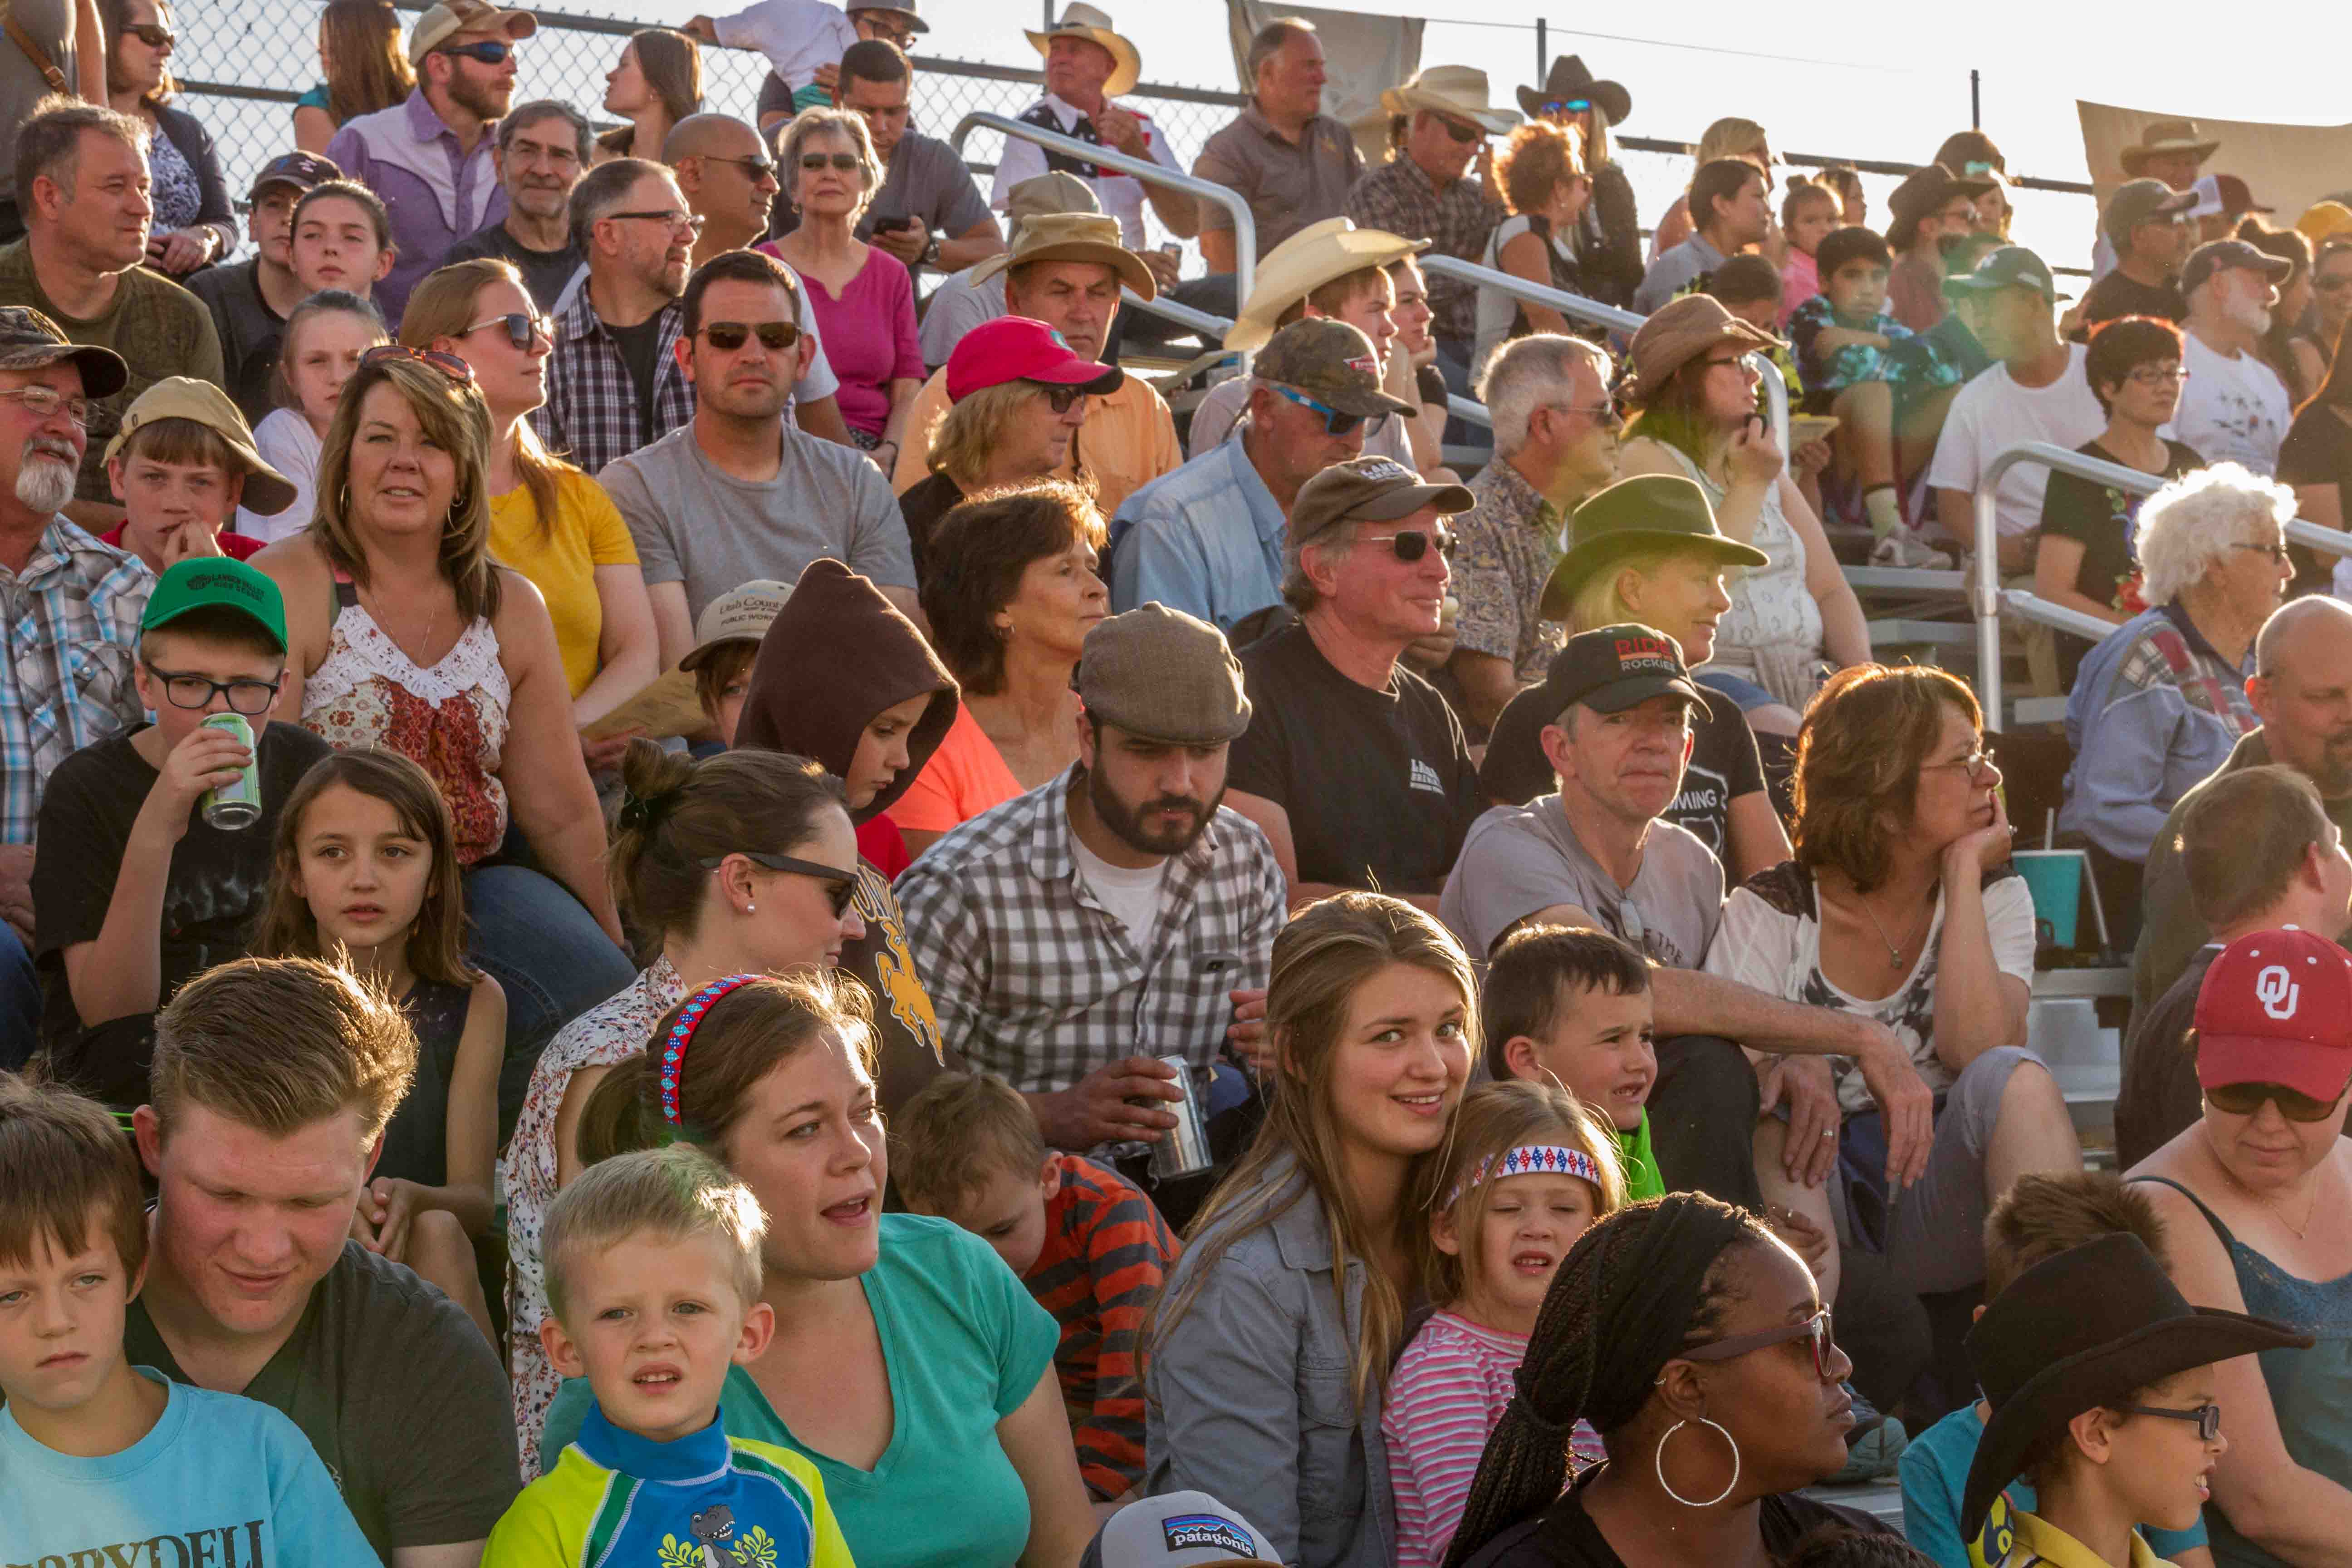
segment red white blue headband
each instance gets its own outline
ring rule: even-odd
[[[1554,1144],[1535,1144],[1514,1147],[1502,1156],[1481,1161],[1469,1175],[1447,1193],[1444,1206],[1450,1208],[1464,1195],[1487,1181],[1529,1174],[1565,1174],[1580,1179],[1599,1188],[1603,1184],[1601,1171],[1592,1156],[1581,1149]]]
[[[694,1033],[711,1007],[720,999],[738,988],[766,977],[759,974],[739,973],[708,984],[683,1005],[665,1039],[657,1068],[660,1111],[667,1123],[683,1130],[680,1088],[685,1057]]]

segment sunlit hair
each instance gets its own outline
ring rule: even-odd
[[[1055,558],[1082,540],[1099,552],[1106,540],[1105,523],[1087,489],[1065,481],[1042,479],[964,501],[937,521],[928,550],[929,567],[919,591],[920,605],[932,628],[932,643],[967,695],[993,695],[1003,689],[1007,640],[995,625],[995,616],[1018,596],[1023,577],[1031,564]]]
[[[356,1114],[362,1146],[372,1145],[411,1086],[419,1045],[405,1015],[379,980],[318,959],[246,957],[225,963],[188,981],[156,1016],[149,1100],[161,1129],[167,1135],[183,1108],[192,1104],[271,1137],[282,1138],[347,1111]]]
[[[1254,88],[1266,63],[1296,39],[1314,39],[1318,34],[1314,23],[1299,17],[1282,16],[1270,19],[1253,35],[1247,48],[1243,77]]]
[[[1612,1129],[1567,1089],[1511,1078],[1477,1085],[1464,1096],[1430,1217],[1444,1213],[1451,1218],[1457,1251],[1435,1250],[1433,1302],[1450,1305],[1461,1302],[1480,1280],[1480,1233],[1500,1184],[1489,1169],[1515,1148],[1542,1143],[1580,1150],[1592,1159],[1601,1179],[1592,1188],[1595,1222],[1622,1206],[1626,1197],[1621,1148]]]
[[[730,1282],[746,1308],[758,1301],[763,1282],[761,1243],[766,1232],[766,1217],[752,1192],[704,1151],[689,1143],[623,1153],[593,1165],[564,1184],[544,1217],[541,1243],[548,1300],[554,1316],[569,1330],[576,1326],[565,1315],[574,1271],[582,1258],[636,1236],[649,1234],[667,1243],[698,1238],[715,1241],[724,1249]]]
[[[1156,1349],[1183,1319],[1221,1258],[1237,1242],[1265,1228],[1301,1201],[1321,1205],[1331,1237],[1330,1279],[1343,1316],[1350,1260],[1374,1258],[1392,1246],[1406,1263],[1407,1287],[1402,1294],[1384,1268],[1366,1268],[1351,1380],[1360,1408],[1402,1346],[1407,1300],[1428,1298],[1436,1278],[1436,1252],[1425,1220],[1448,1157],[1443,1146],[1415,1158],[1409,1168],[1392,1237],[1376,1237],[1348,1179],[1331,1078],[1357,990],[1391,966],[1404,965],[1444,978],[1459,993],[1462,1031],[1475,1054],[1478,1038],[1476,989],[1470,961],[1454,936],[1435,918],[1400,900],[1376,893],[1346,892],[1320,900],[1299,913],[1275,938],[1265,1026],[1279,1064],[1267,1084],[1267,1116],[1250,1148],[1212,1194],[1188,1229],[1186,1255],[1177,1267],[1185,1279],[1156,1304],[1143,1338]],[[1295,1162],[1299,1179],[1276,1182],[1274,1173],[1286,1162]]]
[[[1495,174],[1511,211],[1517,214],[1537,213],[1549,205],[1559,184],[1587,173],[1581,130],[1574,125],[1560,125],[1537,118],[1518,126],[1494,159]]]
[[[463,358],[467,329],[479,320],[479,300],[488,288],[503,282],[520,289],[528,310],[535,314],[538,309],[518,268],[509,260],[478,258],[447,265],[426,275],[412,290],[403,312],[399,342],[418,350],[433,347],[438,339],[451,340],[446,351]],[[529,418],[516,421],[514,466],[532,505],[533,538],[542,542],[551,537],[560,509],[559,488],[565,475],[586,477],[580,468],[550,454]]]
[[[367,216],[379,252],[396,249],[388,208],[375,191],[352,179],[326,180],[303,194],[296,203],[289,220],[297,231],[306,212],[315,204],[331,200],[344,200],[360,208]]]
[[[2295,519],[2295,492],[2234,462],[2221,462],[2170,480],[2143,501],[2135,524],[2135,550],[2143,568],[2142,598],[2151,608],[2173,603],[2242,543],[2270,543],[2273,531]]]
[[[75,195],[82,133],[89,131],[113,138],[145,159],[152,137],[145,121],[67,95],[52,94],[38,100],[31,115],[17,127],[12,164],[20,210],[29,221],[38,211],[32,194],[36,179],[51,179],[69,201]]]
[[[2334,829],[2311,779],[2284,764],[2265,764],[2217,774],[2197,791],[2182,819],[2175,842],[2194,913],[2211,930],[2235,926],[2263,914],[2285,896],[2314,847],[2328,845]]]
[[[1647,580],[1691,552],[1671,545],[1628,548],[1586,576],[1572,595],[1568,623],[1576,633],[1641,621],[1641,617],[1626,603],[1622,588],[1628,576]]]
[[[313,293],[296,305],[282,331],[280,353],[269,377],[274,402],[279,406],[299,408],[299,400],[291,384],[290,373],[299,361],[301,341],[309,322],[326,314],[341,313],[357,319],[372,331],[373,344],[391,341],[381,313],[372,301],[346,290],[330,289]]]
[[[1648,993],[1653,964],[1639,950],[1609,931],[1537,923],[1515,928],[1493,947],[1481,998],[1488,1071],[1497,1080],[1513,1077],[1506,1054],[1510,1039],[1522,1037],[1539,1042],[1549,1039],[1563,1016],[1572,1013],[1581,995],[1590,993],[1622,996]]]
[[[91,1246],[93,1234],[110,1239],[128,1278],[135,1279],[145,1258],[147,1233],[140,1165],[130,1139],[104,1107],[62,1085],[0,1070],[0,1268],[30,1264],[44,1240],[58,1257],[73,1257]]]
[[[698,44],[688,35],[667,28],[650,28],[633,33],[626,47],[634,47],[642,76],[660,103],[670,126],[702,110],[704,100],[703,70]],[[597,135],[595,143],[611,155],[661,159],[663,146],[637,147],[635,142],[635,125],[625,123]]]
[[[1764,129],[1755,121],[1737,117],[1717,119],[1705,129],[1696,149],[1696,167],[1701,169],[1710,163],[1725,159],[1738,159],[1762,168],[1762,156],[1769,152],[1769,138]],[[1696,222],[1698,209],[1696,202],[1692,203],[1692,216]]]
[[[1940,742],[1945,711],[1955,710],[1980,735],[1983,717],[1976,696],[1965,681],[1939,668],[1865,663],[1849,667],[1830,678],[1807,708],[1798,739],[1791,838],[1798,862],[1811,872],[1829,867],[1843,874],[1862,894],[1881,886],[1892,868],[1894,846],[1907,830],[1916,808],[1919,778]]]
[[[865,180],[848,220],[854,225],[878,194],[887,174],[874,150],[870,132],[864,116],[854,110],[816,107],[802,110],[782,130],[779,150],[779,178],[784,182],[785,195],[797,205],[804,173],[799,162],[810,140],[829,134],[846,141],[862,166]]]
[[[364,587],[371,576],[349,489],[350,454],[370,392],[387,384],[407,404],[429,442],[449,455],[455,467],[455,488],[438,548],[441,571],[456,591],[458,612],[468,621],[495,616],[500,601],[499,570],[489,552],[490,505],[487,478],[489,420],[487,405],[476,386],[455,380],[446,370],[406,355],[391,354],[358,368],[342,391],[336,414],[322,441],[315,490],[316,512],[312,531],[330,563]]]
[[[1488,406],[1496,453],[1507,458],[1526,447],[1532,419],[1538,408],[1571,397],[1575,365],[1580,360],[1591,365],[1604,400],[1614,371],[1607,350],[1583,338],[1539,332],[1507,341],[1489,357],[1478,383],[1478,395]]]
[[[908,1204],[928,1214],[947,1215],[982,1192],[992,1179],[1009,1174],[1034,1184],[1039,1178],[1048,1150],[1027,1100],[1003,1078],[985,1071],[940,1073],[894,1112],[889,1131],[894,1188]]]
[[[404,46],[403,27],[398,12],[387,0],[331,0],[321,14],[321,29],[330,68],[327,72],[328,114],[338,128],[352,119],[394,106],[404,100],[416,86],[415,72]]]
[[[1038,383],[1013,380],[971,393],[944,410],[931,429],[927,464],[932,472],[943,472],[968,494],[978,489],[988,474],[994,458],[1004,445],[1016,419],[1033,404],[1046,398],[1048,389]]]
[[[268,899],[248,949],[257,957],[318,957],[342,963],[343,954],[322,942],[314,910],[301,890],[301,854],[306,814],[322,793],[339,785],[390,805],[403,835],[424,845],[430,862],[424,901],[408,931],[404,956],[417,978],[436,984],[470,986],[480,975],[465,956],[466,921],[455,826],[447,805],[425,768],[397,751],[378,747],[357,747],[330,753],[307,770],[279,810],[273,847],[272,879]]]
[[[1834,216],[1843,212],[1843,200],[1839,194],[1821,179],[1791,174],[1787,178],[1786,190],[1780,210],[1780,220],[1783,230],[1793,232],[1805,207],[1819,203],[1828,203]]]
[[[1985,1300],[1997,1299],[2019,1275],[2052,1258],[2118,1231],[2137,1237],[2162,1266],[2169,1267],[2164,1226],[2152,1203],[2137,1185],[2126,1185],[2115,1172],[2080,1171],[2022,1174],[1990,1209],[1983,1230],[1986,1258]]]

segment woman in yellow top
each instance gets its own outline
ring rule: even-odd
[[[430,273],[412,292],[402,318],[400,341],[409,347],[446,352],[467,361],[488,405],[493,428],[488,474],[492,489],[491,552],[539,587],[552,620],[578,726],[598,720],[653,680],[659,672],[656,628],[634,542],[612,500],[589,475],[547,452],[527,419],[545,398],[545,369],[552,337],[511,263],[486,258],[458,263]],[[592,772],[617,764],[627,737],[582,742]]]

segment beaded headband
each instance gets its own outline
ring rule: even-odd
[[[1471,1173],[1446,1194],[1444,1206],[1450,1208],[1464,1195],[1487,1181],[1530,1173],[1560,1173],[1581,1179],[1599,1188],[1603,1182],[1596,1161],[1583,1150],[1561,1145],[1523,1145],[1513,1148],[1498,1159],[1491,1158],[1480,1162]]]
[[[743,973],[727,977],[705,986],[685,1004],[666,1037],[657,1069],[660,1109],[665,1122],[683,1130],[680,1094],[683,1064],[691,1037],[711,1007],[720,999],[740,987],[766,977],[758,974]]]

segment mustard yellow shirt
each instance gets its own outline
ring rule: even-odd
[[[491,546],[493,556],[533,582],[545,600],[553,625],[571,695],[577,699],[597,674],[603,613],[594,581],[595,567],[638,563],[638,555],[625,523],[605,490],[586,474],[569,470],[558,477],[556,517],[545,527],[536,516],[528,487],[519,486],[491,500]]]
[[[2070,1533],[2032,1512],[2020,1510],[2011,1516],[2013,1522],[2012,1540],[2000,1559],[2000,1568],[2171,1568],[2165,1559],[2158,1558],[2137,1531],[2131,1538],[2131,1562],[2127,1564],[2110,1564]]]

